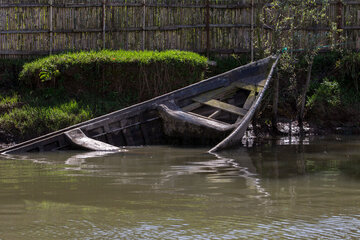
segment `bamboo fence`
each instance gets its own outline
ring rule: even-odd
[[[0,0],[0,57],[8,58],[38,55],[44,55],[66,51],[109,49],[150,50],[181,49],[207,54],[213,53],[220,54],[247,53],[254,55],[254,30],[259,24],[258,17],[262,10],[263,0],[99,0]],[[360,1],[335,0],[328,11],[329,16],[334,20],[352,42],[347,47],[360,49]],[[326,32],[328,27],[313,29],[306,29],[303,31],[319,31]],[[262,34],[266,34],[267,30],[263,30]]]

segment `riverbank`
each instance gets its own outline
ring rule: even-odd
[[[169,51],[161,53],[148,52],[102,51],[86,53],[87,52],[56,55],[33,61],[15,60],[12,65],[10,60],[0,61],[0,141],[4,147],[42,135],[125,107],[221,73],[246,63],[250,60],[245,56],[233,56],[226,58],[211,59],[217,61],[217,66],[207,66],[207,59],[197,54],[177,51]],[[344,134],[360,134],[360,98],[356,87],[357,81],[349,71],[355,72],[360,61],[355,53],[341,54],[332,51],[331,53],[321,54],[315,58],[312,74],[312,84],[307,95],[305,118],[306,125],[303,133],[309,135]],[[269,91],[261,109],[254,120],[256,136],[261,140],[289,134],[289,122],[292,122],[291,135],[300,135],[300,129],[297,123],[297,102],[304,74],[301,60],[297,65],[297,79],[288,80],[286,73],[280,69],[280,74],[276,76],[279,80],[278,118],[277,129],[273,128],[272,104],[273,92]]]

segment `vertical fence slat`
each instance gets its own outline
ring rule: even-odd
[[[145,46],[146,34],[146,0],[143,0],[143,17],[142,21],[143,19],[142,28],[143,28],[142,31],[142,50],[145,50]]]
[[[49,43],[49,54],[51,55],[53,52],[53,0],[49,0],[49,32],[50,36]]]
[[[210,0],[206,0],[205,7],[205,11],[206,11],[205,15],[206,17],[205,21],[206,27],[206,51],[207,57],[209,57],[211,45],[210,40]]]
[[[103,49],[106,49],[106,0],[103,0],[102,3],[102,31]]]
[[[255,61],[254,60],[254,0],[251,0],[251,35],[250,39],[251,43],[250,42],[251,46],[251,62]]]

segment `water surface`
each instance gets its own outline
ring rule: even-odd
[[[268,144],[250,148],[241,148],[216,155],[207,154],[205,148],[177,148],[169,146],[133,148],[124,153],[108,154],[77,152],[63,152],[5,157],[0,157],[0,239],[249,239],[279,238],[284,239],[312,239],[316,238],[337,239],[360,239],[360,138],[335,137],[328,139],[315,139],[305,144],[291,145]]]

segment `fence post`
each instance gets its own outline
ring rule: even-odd
[[[338,29],[343,29],[344,25],[343,27],[343,5],[342,0],[338,0],[337,3],[337,29],[340,30]],[[336,37],[338,41],[341,40],[341,32],[338,32],[337,36],[336,34]]]
[[[49,43],[49,54],[50,56],[53,52],[53,0],[49,0],[49,32],[50,36]]]
[[[337,5],[337,28],[339,29],[343,28],[343,7],[342,0],[338,0]]]
[[[142,34],[143,32],[142,39],[142,50],[145,50],[145,46],[146,34],[146,0],[143,0],[143,30]]]
[[[251,42],[251,62],[255,61],[254,60],[254,0],[252,0],[251,3],[251,38],[250,36],[251,40],[250,40]]]
[[[205,13],[206,20],[205,18],[206,26],[206,52],[208,58],[210,54],[210,23],[210,0],[206,0],[206,15]]]
[[[106,49],[106,0],[103,0],[102,5],[103,14],[103,18],[102,22],[103,24],[102,28],[103,32],[102,36],[103,38],[103,49]]]

